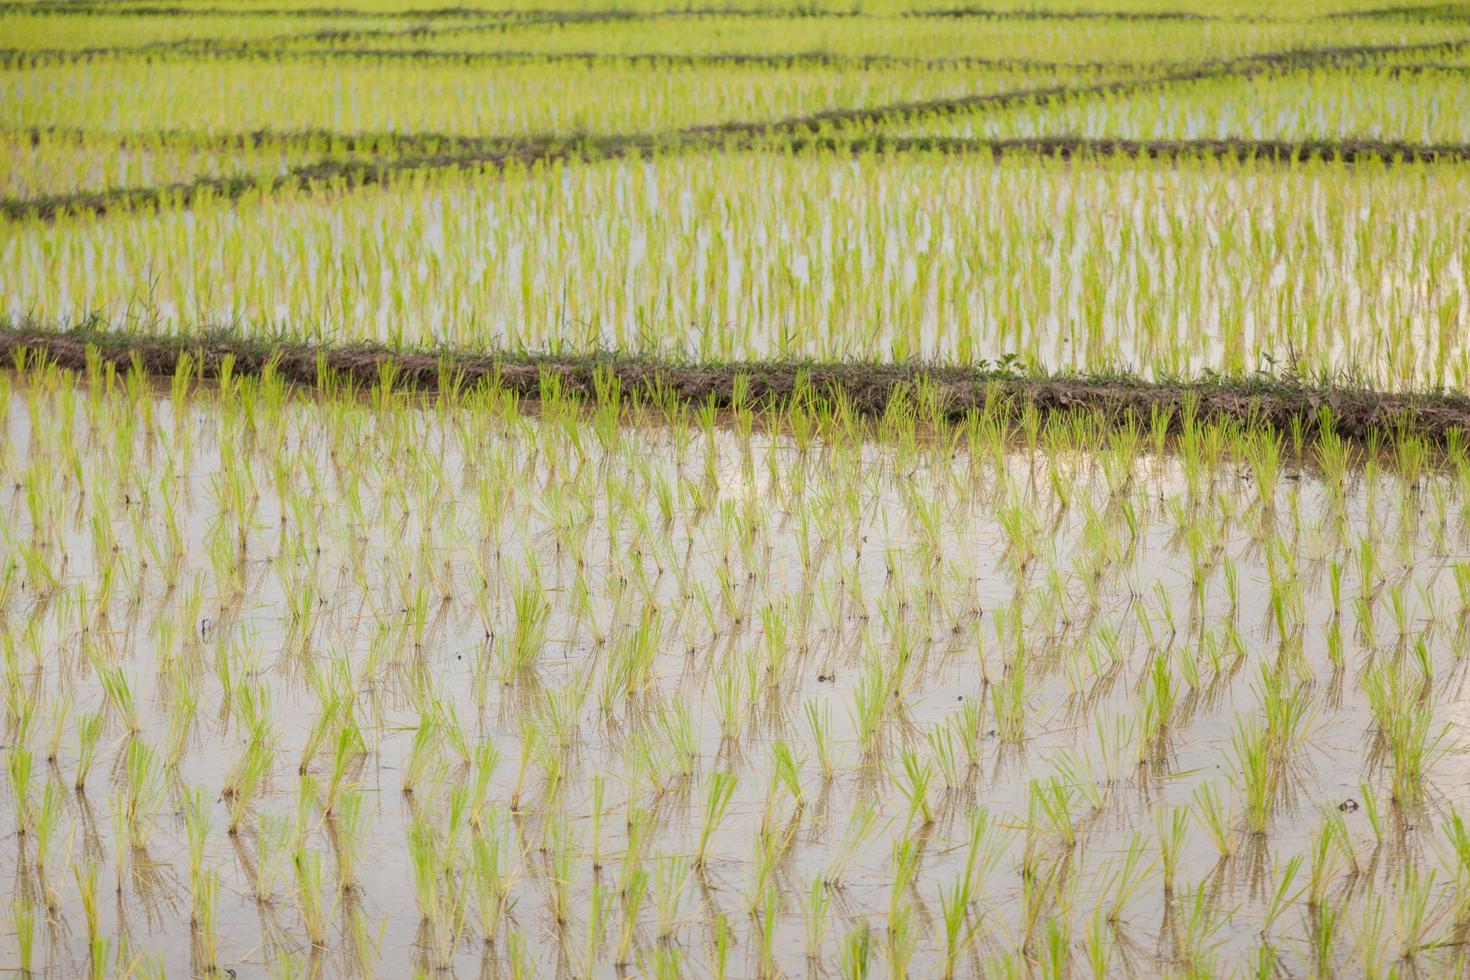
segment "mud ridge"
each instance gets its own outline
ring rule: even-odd
[[[527,144],[534,140],[507,140],[433,132],[409,133],[363,131],[357,132],[316,129],[280,130],[262,129],[229,133],[182,129],[110,133],[69,126],[37,126],[13,129],[0,128],[0,139],[26,142],[35,148],[48,141],[83,146],[91,143],[104,144],[123,149],[151,149],[246,150],[268,148],[315,148],[352,153],[440,153],[447,150],[480,151],[491,145]]]
[[[565,137],[546,140],[483,140],[474,148],[451,153],[412,154],[389,160],[366,159],[362,160],[327,159],[290,168],[286,173],[272,177],[245,175],[202,179],[159,186],[83,192],[22,199],[0,199],[0,216],[12,220],[36,219],[50,222],[64,215],[104,216],[110,212],[169,207],[186,208],[205,197],[234,201],[254,192],[270,194],[289,189],[310,189],[332,185],[344,190],[378,185],[405,171],[496,168],[515,162],[528,164],[566,159],[614,159],[637,150],[653,151],[655,140],[631,138],[605,142]]]
[[[1074,62],[1018,58],[991,58],[979,56],[924,57],[887,55],[855,55],[824,50],[785,54],[762,54],[746,52],[718,52],[703,54],[658,51],[623,53],[590,51],[544,52],[526,49],[483,51],[463,51],[420,48],[328,47],[259,47],[195,39],[184,42],[166,42],[167,47],[150,45],[61,49],[0,48],[0,67],[47,63],[82,63],[110,58],[177,56],[193,60],[204,58],[275,60],[372,60],[464,65],[560,63],[665,67],[725,67],[787,69],[809,67],[869,70],[889,68],[1030,70],[1045,71],[1134,71],[1178,69],[1185,63],[1102,61]],[[338,40],[309,35],[306,40]]]
[[[1206,22],[1244,19],[1192,12],[1176,11],[1146,11],[1083,9],[997,8],[978,6],[956,6],[956,7],[909,11],[903,16],[957,19],[1054,21],[1105,20],[1131,22],[1168,21]]]
[[[200,379],[270,373],[291,384],[314,387],[373,387],[388,377],[397,388],[422,393],[493,383],[526,399],[538,399],[551,378],[560,391],[594,398],[601,374],[615,376],[626,399],[692,405],[780,407],[796,396],[839,399],[860,416],[881,417],[897,397],[922,401],[921,389],[929,390],[935,413],[955,421],[981,409],[1002,407],[1016,417],[1030,408],[1045,415],[1086,412],[1113,424],[1150,425],[1162,415],[1175,430],[1186,416],[1312,436],[1327,417],[1337,435],[1365,443],[1412,435],[1443,445],[1470,432],[1470,396],[1442,393],[1390,393],[1346,385],[1315,385],[1269,377],[1152,382],[1133,377],[1033,376],[1002,369],[989,370],[915,364],[748,362],[693,364],[617,355],[567,356],[475,353],[462,351],[397,351],[375,346],[323,347],[264,343],[231,336],[157,337],[86,328],[62,332],[20,327],[0,330],[0,356],[12,364],[43,359],[62,368],[84,372],[94,362],[165,378],[174,375],[183,357]]]
[[[301,55],[280,46],[292,44],[428,38],[509,31],[529,27],[619,23],[668,19],[745,18],[776,19],[850,19],[860,15],[843,11],[825,11],[807,7],[789,7],[762,9],[713,8],[670,8],[646,11],[595,9],[581,11],[531,10],[469,18],[471,22],[439,27],[427,22],[400,29],[369,28],[329,29],[279,34],[250,40],[228,41],[205,37],[181,38],[135,45],[76,48],[0,48],[0,66],[13,67],[44,63],[87,61],[110,57],[152,57],[165,55],[231,57]],[[124,14],[142,11],[155,16],[185,16],[201,12],[187,8],[123,8]],[[335,17],[349,17],[353,10],[323,7]],[[453,18],[453,14],[440,12],[437,19]],[[223,7],[218,13],[235,12]],[[97,7],[94,13],[110,12]]]
[[[1066,159],[1121,157],[1145,159],[1213,158],[1246,162],[1304,162],[1312,160],[1347,163],[1421,163],[1470,161],[1470,144],[1424,144],[1356,139],[1291,141],[1228,139],[1162,140],[1091,139],[1061,136],[1055,137],[992,140],[936,137],[791,140],[792,149],[822,149],[853,153],[934,153],[944,155],[989,155],[997,158],[1015,154]]]
[[[1335,20],[1403,20],[1424,23],[1432,22],[1445,23],[1470,22],[1470,3],[1440,3],[1419,6],[1413,5],[1400,5],[1360,10],[1337,12],[1326,16]]]
[[[63,16],[160,17],[192,17],[294,18],[427,21],[441,19],[485,20],[512,23],[541,23],[654,19],[676,17],[854,17],[853,13],[800,5],[766,8],[732,7],[673,7],[644,11],[609,8],[576,11],[554,8],[525,8],[510,10],[457,6],[404,10],[339,7],[301,7],[263,8],[220,6],[139,5],[81,2],[77,0],[42,1],[38,2],[0,2],[0,14],[18,14]]]

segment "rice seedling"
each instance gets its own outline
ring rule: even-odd
[[[717,771],[710,774],[704,809],[704,820],[700,833],[692,865],[697,869],[703,867],[706,861],[708,845],[727,814],[737,781],[736,777],[731,774]]]
[[[479,930],[485,943],[494,944],[500,930],[500,924],[512,901],[510,890],[511,877],[500,838],[491,834],[476,834],[471,841],[472,868]]]
[[[1224,809],[1216,785],[1212,782],[1197,785],[1193,795],[1194,805],[1193,812],[1211,840],[1222,859],[1230,856],[1233,851],[1232,838],[1232,814]]]
[[[921,763],[915,753],[906,750],[901,755],[902,774],[892,779],[908,800],[909,806],[907,822],[911,824],[919,816],[922,825],[927,825],[933,822],[933,812],[929,803],[929,787],[933,774],[932,768],[927,762]]]
[[[835,771],[830,738],[831,726],[831,705],[809,702],[804,705],[804,711],[823,780],[829,782],[833,779]]]
[[[6,768],[15,812],[15,832],[23,837],[32,827],[31,784],[32,756],[28,749],[16,746],[11,748],[7,754],[7,764]]]
[[[1104,879],[1104,892],[1109,894],[1106,910],[1106,919],[1109,924],[1116,924],[1121,921],[1124,911],[1145,884],[1153,866],[1142,863],[1146,845],[1141,835],[1135,835],[1128,845],[1115,870],[1111,870]]]
[[[324,947],[326,942],[325,912],[322,902],[322,868],[321,855],[315,851],[301,849],[293,856],[292,863],[295,873],[299,910],[307,937],[313,947]]]
[[[35,909],[28,899],[21,895],[13,904],[11,918],[15,933],[18,967],[22,976],[29,976],[33,974],[35,941]]]
[[[1168,896],[1173,893],[1175,876],[1181,851],[1185,843],[1189,825],[1189,812],[1183,808],[1172,807],[1161,811],[1157,814],[1158,836],[1164,895]]]
[[[1426,767],[1433,761],[1444,739],[1444,731],[1435,731],[1432,706],[1411,691],[1400,667],[1384,664],[1374,669],[1363,678],[1362,687],[1378,727],[1378,733],[1387,750],[1391,766],[1393,799],[1403,805],[1412,805],[1419,801]]]
[[[163,798],[164,788],[159,764],[154,752],[141,740],[131,739],[128,744],[124,760],[125,780],[123,814],[128,844],[135,850],[145,848],[151,839],[154,831],[154,820]]]

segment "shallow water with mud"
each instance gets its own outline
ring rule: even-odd
[[[308,395],[250,377],[207,388],[48,371],[0,376],[5,414],[0,454],[0,596],[7,694],[0,872],[14,914],[0,943],[16,961],[29,910],[37,972],[77,976],[107,958],[147,970],[329,975],[852,974],[863,961],[880,974],[1236,973],[1263,963],[1288,972],[1438,972],[1458,966],[1470,871],[1445,827],[1464,806],[1464,626],[1470,591],[1470,462],[1456,442],[1440,455],[1414,440],[1361,452],[1329,437],[1309,445],[1232,426],[1186,425],[1180,436],[1031,414],[1019,425],[982,413],[936,432],[898,409],[868,428],[816,411],[771,423],[748,412],[633,412],[611,397],[584,405],[553,397],[532,409],[493,387],[425,402],[378,389],[356,397]],[[95,879],[95,925],[82,897]]]

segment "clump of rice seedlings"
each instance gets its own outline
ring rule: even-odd
[[[657,937],[662,944],[674,941],[683,896],[691,880],[689,860],[676,856],[670,856],[662,859],[658,866],[655,878]]]
[[[1387,920],[1387,911],[1383,894],[1373,894],[1366,900],[1364,909],[1352,923],[1359,950],[1359,958],[1364,976],[1375,978],[1385,975],[1383,960],[1386,952],[1385,931]]]
[[[571,901],[572,877],[574,873],[575,839],[569,823],[564,817],[553,823],[549,841],[550,855],[549,867],[553,914],[559,929],[566,927],[571,918]]]
[[[1443,826],[1443,831],[1455,857],[1454,872],[1456,879],[1454,915],[1454,922],[1458,925],[1470,920],[1470,897],[1465,886],[1470,879],[1470,834],[1467,830],[1461,817],[1457,812],[1453,812]]]
[[[1180,855],[1186,841],[1189,825],[1189,810],[1184,807],[1168,807],[1159,811],[1157,815],[1158,841],[1164,896],[1172,895],[1174,888],[1174,881]]]
[[[1103,880],[1103,892],[1107,895],[1106,920],[1111,926],[1121,922],[1126,908],[1146,883],[1153,867],[1143,862],[1148,845],[1141,834],[1135,834],[1123,853],[1121,860],[1116,859],[1111,863],[1116,866],[1109,869]]]
[[[20,746],[14,746],[6,754],[6,770],[9,781],[15,814],[15,827],[17,835],[24,836],[32,827],[31,784],[32,756],[30,751]]]
[[[54,888],[49,872],[51,848],[62,813],[62,794],[53,779],[46,779],[46,787],[41,792],[41,803],[35,810],[35,872],[47,910],[53,914],[60,909],[60,896]]]
[[[1443,910],[1436,907],[1436,894],[1434,888],[1436,873],[1433,869],[1426,872],[1412,864],[1403,867],[1396,883],[1395,909],[1400,958],[1413,957],[1438,942],[1432,933]]]
[[[907,824],[912,825],[917,816],[922,827],[933,823],[934,817],[929,801],[929,787],[933,777],[932,765],[926,761],[921,762],[916,753],[906,750],[899,755],[902,768],[901,773],[896,774],[893,780],[908,801],[908,809]]]
[[[421,715],[411,747],[408,761],[403,770],[402,791],[405,796],[412,796],[415,790],[435,768],[439,760],[439,747],[441,743],[439,718],[431,713],[426,715]],[[524,746],[522,762],[522,773],[529,759],[530,745],[529,739]]]
[[[1214,782],[1205,782],[1197,786],[1193,793],[1194,805],[1191,809],[1223,860],[1233,853],[1232,835],[1232,814],[1225,809],[1220,798],[1218,788]]]
[[[95,948],[98,941],[103,939],[100,933],[97,885],[98,868],[94,862],[89,861],[83,866],[72,864],[73,876],[77,886],[78,899],[86,929],[86,937],[90,947]]]
[[[611,911],[614,898],[609,887],[600,881],[594,880],[590,887],[590,901],[587,914],[584,959],[584,969],[590,973],[594,970],[600,959],[604,936],[605,923]]]
[[[637,866],[632,868],[626,876],[621,890],[623,905],[623,927],[620,933],[614,956],[614,966],[625,965],[631,962],[630,958],[639,912],[646,897],[649,873],[645,867]]]
[[[366,745],[359,727],[350,714],[344,720],[333,746],[332,767],[322,801],[322,810],[329,815],[337,814],[342,799],[349,793],[346,789],[349,772],[366,752]]]
[[[864,754],[870,756],[878,750],[882,733],[892,707],[892,691],[884,670],[880,664],[870,662],[863,670],[857,686],[853,689],[853,699],[849,709],[850,716],[857,731],[859,744]]]
[[[1308,908],[1315,913],[1323,907],[1326,889],[1338,870],[1337,854],[1334,845],[1334,834],[1330,824],[1324,823],[1313,836],[1309,848],[1309,874],[1306,890]]]
[[[210,975],[218,970],[219,940],[216,924],[216,909],[219,884],[218,871],[211,869],[201,875],[197,885],[194,916],[195,942],[193,948],[195,960],[202,972]]]
[[[300,916],[308,940],[313,947],[326,948],[326,912],[322,904],[322,856],[314,850],[299,848],[292,858]]]
[[[1220,942],[1219,933],[1224,929],[1233,913],[1233,909],[1221,909],[1210,893],[1208,882],[1202,880],[1193,889],[1186,892],[1175,936],[1177,953],[1187,969],[1208,974],[1215,963],[1215,950]]]
[[[823,780],[830,783],[835,773],[830,736],[831,728],[831,705],[808,702],[804,706],[805,715]]]
[[[1444,731],[1436,731],[1432,706],[1427,700],[1427,679],[1418,691],[1411,690],[1406,677],[1395,661],[1377,666],[1363,677],[1362,686],[1378,729],[1378,734],[1387,750],[1392,772],[1392,795],[1395,802],[1410,807],[1420,800],[1426,770],[1442,743]]]
[[[868,976],[872,967],[871,961],[873,946],[871,926],[864,920],[849,931],[842,943],[840,961],[841,975],[848,980],[859,980]]]
[[[955,736],[951,726],[932,728],[926,735],[933,766],[937,769],[944,783],[944,789],[952,794],[960,785],[968,766],[962,766],[960,753],[955,748]]]
[[[703,820],[693,861],[694,869],[702,868],[706,864],[708,846],[728,812],[737,781],[733,774],[717,771],[710,773],[703,813]]]
[[[12,905],[11,922],[15,931],[17,959],[20,973],[24,976],[33,976],[35,937],[35,908],[28,897],[21,895],[16,897]]]
[[[961,958],[974,942],[979,928],[979,922],[972,919],[970,907],[975,898],[976,882],[974,875],[974,865],[969,865],[962,877],[947,887],[940,885],[939,898],[943,918],[944,942],[943,976],[950,977],[954,975]]]
[[[512,899],[510,887],[513,879],[507,860],[504,847],[493,822],[488,822],[482,831],[471,837],[471,867],[477,917],[480,934],[486,944],[493,945],[500,930],[500,925]]]
[[[191,923],[198,926],[201,916],[201,906],[205,890],[204,878],[206,870],[204,863],[210,825],[209,813],[203,790],[197,787],[186,792],[184,803],[184,815],[187,839],[189,876],[194,905],[191,915]]]
[[[137,738],[129,740],[125,754],[124,819],[128,844],[135,850],[146,848],[154,832],[154,820],[164,796],[161,767],[153,750]]]
[[[821,963],[825,939],[829,925],[829,914],[832,903],[825,884],[820,877],[815,877],[811,882],[807,890],[804,912],[805,916],[806,957],[808,964]]]
[[[854,811],[824,874],[824,882],[831,887],[840,888],[848,871],[864,846],[879,830],[880,812],[871,804],[859,804]]]
[[[1263,919],[1262,934],[1269,935],[1273,924],[1307,890],[1307,883],[1293,888],[1304,859],[1302,854],[1295,854],[1283,863],[1279,863],[1274,872],[1275,878]]]
[[[98,662],[93,665],[98,672],[98,679],[113,713],[122,724],[128,734],[137,734],[141,729],[136,702],[126,674],[120,666],[107,666]]]
[[[524,677],[533,670],[545,644],[546,623],[551,611],[544,597],[544,587],[541,582],[539,570],[533,565],[521,580],[512,587],[512,626],[502,653],[501,680],[508,684]]]
[[[365,844],[364,837],[367,828],[368,818],[364,806],[364,796],[355,790],[340,795],[331,813],[330,830],[332,834],[336,853],[336,876],[341,892],[351,893],[357,886],[357,871]]]
[[[284,875],[287,862],[294,847],[295,831],[292,819],[288,817],[262,814],[255,827],[255,843],[253,889],[253,896],[259,905],[267,905],[274,900],[277,881]]]
[[[993,713],[999,734],[1003,741],[1017,744],[1023,740],[1025,728],[1026,694],[1026,667],[1024,653],[1018,644],[1014,659],[1007,665],[1004,678],[990,687]],[[1020,644],[1020,608],[1015,609],[1015,626],[1016,643]]]
[[[1076,845],[1078,838],[1076,822],[1072,811],[1074,799],[1070,788],[1057,777],[1052,777],[1044,781],[1034,780],[1028,785],[1027,860],[1028,866],[1041,844],[1042,834],[1049,834],[1061,849],[1070,850]]]
[[[264,784],[272,765],[273,748],[263,727],[253,731],[239,759],[227,775],[225,787],[222,793],[228,804],[229,814],[228,833],[233,836],[238,833],[252,803]]]
[[[747,912],[753,916],[765,900],[773,879],[794,840],[798,825],[794,819],[783,827],[764,820],[754,833],[750,866],[750,890],[748,894]]]
[[[897,977],[908,977],[909,966],[917,947],[918,938],[914,921],[915,913],[912,905],[907,899],[896,898],[888,911],[888,925],[885,945],[887,954],[887,965],[890,975]]]

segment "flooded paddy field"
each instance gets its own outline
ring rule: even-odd
[[[17,0],[0,14],[0,970],[50,977],[1442,976],[1463,974],[1470,913],[1465,652],[1470,641],[1470,105],[1470,14],[1462,4],[1335,0],[1110,0],[720,2],[441,0]]]
[[[1470,604],[1470,454],[1461,440],[1340,440],[1328,419],[1313,438],[1179,417],[1119,428],[1093,417],[983,411],[946,423],[922,384],[874,421],[817,396],[715,412],[646,391],[635,409],[611,387],[582,401],[548,387],[527,405],[490,383],[424,400],[393,390],[290,390],[268,374],[200,386],[186,365],[170,385],[99,367],[81,375],[31,364],[0,379],[5,709],[0,878],[8,883],[7,955],[40,974],[504,975],[1016,974],[1429,973],[1459,969],[1470,882],[1465,779],[1464,631]]]

